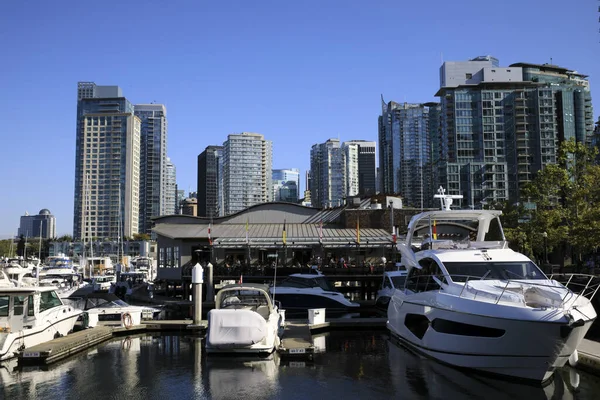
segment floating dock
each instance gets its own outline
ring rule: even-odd
[[[306,323],[298,321],[295,322],[287,321],[280,345],[277,350],[282,358],[288,357],[303,358],[312,358],[315,351],[310,328]]]

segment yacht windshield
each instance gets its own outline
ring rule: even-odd
[[[548,279],[541,270],[531,261],[515,262],[498,262],[487,261],[483,262],[448,262],[444,264],[453,281],[458,282],[464,282],[470,279],[502,280],[515,279],[525,280],[532,279]]]
[[[291,287],[302,288],[306,288],[319,287],[327,291],[337,291],[333,284],[324,277],[315,275],[314,277],[297,277],[291,276],[286,279],[277,286]]]
[[[129,307],[129,304],[119,299],[110,300],[102,298],[88,298],[86,306],[86,309],[101,307],[104,308]]]
[[[391,279],[395,288],[400,288],[404,287],[406,276],[393,276],[395,277],[391,277]]]

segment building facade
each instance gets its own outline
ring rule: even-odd
[[[74,212],[73,236],[78,239],[87,240],[94,238],[116,238],[120,236],[132,236],[137,233],[139,228],[140,190],[140,141],[141,121],[134,113],[134,107],[122,94],[121,89],[117,86],[98,86],[91,82],[79,82],[78,86],[77,109],[75,173]]]
[[[382,102],[382,114],[379,118],[380,175],[382,180],[381,184],[383,193],[398,193],[402,195],[407,206],[420,208],[431,207],[432,198],[434,192],[432,180],[432,161],[431,132],[433,128],[438,125],[436,120],[431,120],[430,116],[439,117],[439,105],[435,103],[397,103],[392,101],[388,103]]]
[[[164,188],[164,213],[160,215],[168,215],[177,214],[178,211],[177,196],[176,169],[175,165],[171,161],[171,160],[168,156],[166,159],[165,181]]]
[[[207,217],[216,217],[222,214],[222,198],[223,184],[222,175],[223,153],[223,146],[208,146],[198,157],[198,170],[197,174],[198,180],[197,184],[198,196],[198,216]]]
[[[310,191],[311,203],[312,207],[323,208],[337,207],[343,204],[346,193],[345,168],[345,157],[339,139],[329,139],[324,143],[312,145],[310,156]]]
[[[139,233],[150,234],[152,225],[151,217],[173,213],[173,204],[167,204],[167,199],[174,196],[167,190],[167,126],[166,107],[161,104],[136,104],[134,108],[134,114],[140,119],[141,125],[140,135],[141,145],[140,163],[141,167],[140,176],[140,206]]]
[[[223,145],[223,183],[224,215],[232,214],[243,210],[253,205],[272,201],[272,142],[264,139],[262,134],[244,132],[240,134],[230,134]]]
[[[273,194],[273,201],[280,201],[297,203],[299,197],[300,183],[300,173],[298,169],[274,169],[272,172]]]
[[[55,218],[48,209],[41,209],[38,215],[30,215],[27,213],[23,216],[20,217],[20,226],[18,230],[18,236],[29,237],[40,237],[44,239],[56,238],[56,220]]]
[[[376,142],[361,140],[354,140],[345,142],[343,146],[356,145],[358,149],[358,195],[365,196],[376,194],[377,190],[376,186],[376,149],[377,145]]]
[[[435,140],[433,152],[437,168],[436,172],[437,184],[444,186],[452,194],[462,194],[464,198],[461,202],[463,207],[480,208],[491,202],[519,201],[522,187],[533,179],[536,173],[546,165],[556,163],[559,145],[564,140],[572,138],[583,143],[590,143],[593,130],[591,99],[587,77],[565,68],[547,64],[542,65],[523,63],[512,64],[508,67],[500,67],[497,59],[486,56],[463,62],[445,62],[440,69],[440,89],[437,94],[440,98],[441,106],[439,135]]]

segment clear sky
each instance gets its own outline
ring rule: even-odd
[[[0,238],[16,234],[21,215],[47,208],[57,217],[57,235],[72,234],[76,101],[77,81],[92,81],[100,85],[119,85],[131,103],[165,103],[169,122],[168,153],[177,169],[178,188],[196,191],[197,157],[207,145],[221,145],[229,133],[258,132],[273,142],[273,168],[300,168],[303,177],[309,166],[310,146],[331,138],[377,140],[377,118],[380,112],[380,94],[388,101],[426,102],[435,100],[441,60],[459,61],[488,54],[499,58],[502,67],[516,62],[553,63],[590,75],[596,116],[600,110],[598,84],[600,43],[598,1],[518,0],[341,1],[313,0],[294,1],[274,0],[187,1],[167,0],[124,1],[34,0],[3,2],[0,12],[0,108],[2,112],[0,135],[3,153],[0,205]]]

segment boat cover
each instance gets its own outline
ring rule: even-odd
[[[245,309],[214,309],[208,312],[208,327],[207,344],[214,347],[219,346],[229,347],[230,346],[249,346],[263,340],[267,334],[267,322],[261,315],[253,311]]]

